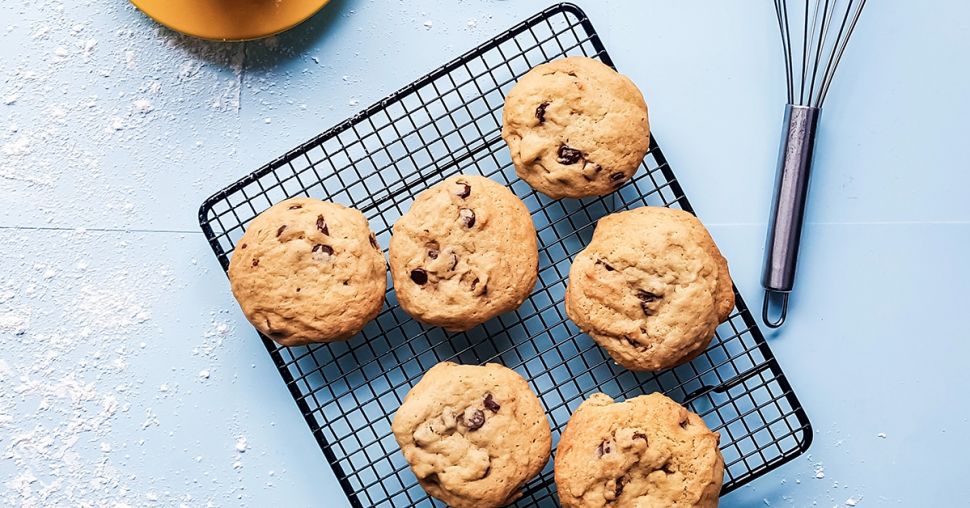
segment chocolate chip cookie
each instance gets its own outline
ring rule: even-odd
[[[727,264],[707,230],[696,217],[684,211],[658,207],[642,207],[637,209],[612,214],[599,220],[590,243],[572,262],[566,294],[566,311],[571,320],[606,350],[619,365],[632,370],[661,370],[689,361],[705,349],[719,324],[728,318],[734,306],[734,294]]]
[[[453,331],[466,330],[497,315],[517,308],[531,292],[537,279],[538,254],[536,234],[528,209],[508,188],[484,177],[469,175],[457,175],[449,178],[421,193],[415,200],[409,211],[395,223],[389,251],[392,277],[398,301],[403,309],[418,320]]]
[[[581,404],[571,417],[561,437],[555,457],[555,479],[561,504],[564,508],[627,507],[712,508],[717,506],[723,478],[724,462],[718,447],[719,435],[709,430],[700,417],[660,393],[641,396],[618,403],[605,394],[597,393]]]
[[[503,114],[503,137],[508,145],[517,174],[537,190],[553,198],[604,195],[614,191],[633,176],[648,150],[650,138],[647,107],[642,95],[632,81],[601,62],[584,57],[570,57],[537,66],[524,75],[506,96]]]
[[[550,457],[551,431],[542,406],[526,381],[515,372],[501,365],[467,366],[444,362],[433,366],[410,391],[394,417],[392,429],[404,455],[421,485],[430,495],[456,508],[484,508],[504,506],[520,497],[523,485],[540,472]]]
[[[381,310],[386,288],[386,261],[364,215],[357,210],[333,203],[307,198],[293,198],[281,202],[264,211],[251,221],[236,246],[231,259],[228,273],[233,293],[247,318],[261,332],[283,346],[346,340],[358,332]]]

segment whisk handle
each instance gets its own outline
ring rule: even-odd
[[[821,109],[789,104],[786,106],[776,180],[767,234],[762,281],[766,293],[763,317],[767,326],[776,327],[782,324],[787,313],[788,296],[794,285],[797,257],[805,210],[817,127]],[[779,294],[783,297],[780,317],[775,320],[768,319],[768,306],[770,294]]]

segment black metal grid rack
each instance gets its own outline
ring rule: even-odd
[[[661,373],[634,373],[619,367],[565,317],[562,304],[571,257],[587,244],[597,219],[610,212],[649,204],[693,211],[655,141],[636,176],[611,196],[580,200],[550,200],[517,179],[500,132],[504,96],[517,79],[535,65],[568,55],[585,55],[613,64],[586,15],[575,5],[561,4],[549,8],[447,64],[210,197],[200,208],[200,224],[222,266],[227,269],[230,255],[246,224],[261,211],[286,197],[310,196],[354,206],[366,215],[382,246],[388,243],[391,226],[422,190],[455,173],[477,173],[505,183],[527,204],[536,224],[540,249],[540,277],[533,295],[518,309],[457,335],[417,323],[399,308],[391,287],[381,314],[349,342],[286,349],[262,338],[353,507],[439,505],[422,491],[399,450],[390,429],[392,417],[407,392],[434,363],[446,360],[468,363],[499,362],[527,378],[547,410],[556,443],[571,414],[587,395],[599,391],[620,399],[660,390],[700,414],[711,428],[719,432],[726,465],[724,494],[805,452],[812,438],[810,423],[741,297],[729,320],[720,326],[707,352],[690,363]],[[540,476],[530,482],[517,506],[557,506],[551,460]]]

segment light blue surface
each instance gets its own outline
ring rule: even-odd
[[[0,4],[0,249],[6,261],[0,279],[0,495],[5,504],[140,504],[341,506],[342,494],[266,352],[241,315],[197,225],[197,204],[217,189],[547,5],[531,1],[398,2],[336,0],[308,23],[271,41],[224,45],[191,41],[159,28],[121,0],[76,2],[13,0]],[[967,313],[970,172],[965,158],[968,74],[961,58],[970,53],[970,3],[953,1],[916,6],[901,0],[870,1],[823,110],[811,199],[790,323],[769,341],[817,430],[809,455],[722,499],[722,506],[778,505],[831,506],[862,497],[858,506],[953,506],[967,500],[965,428],[970,412],[957,380],[970,350],[961,318]],[[760,310],[759,268],[784,100],[782,61],[770,2],[581,2],[621,71],[640,85],[650,105],[652,128],[690,199],[728,257],[736,283],[755,312]],[[116,411],[103,410],[109,395],[119,404]],[[240,435],[247,439],[245,453],[234,448]]]

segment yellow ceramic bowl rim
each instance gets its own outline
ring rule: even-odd
[[[278,34],[296,26],[311,17],[328,4],[330,0],[275,0],[275,9],[273,2],[248,0],[228,0],[239,8],[235,10],[225,9],[227,0],[129,0],[137,9],[160,24],[175,31],[197,38],[215,41],[242,41],[258,39]],[[221,20],[223,26],[214,26],[213,12],[225,12],[227,17]],[[229,21],[228,16],[245,16],[247,21],[243,26]]]

